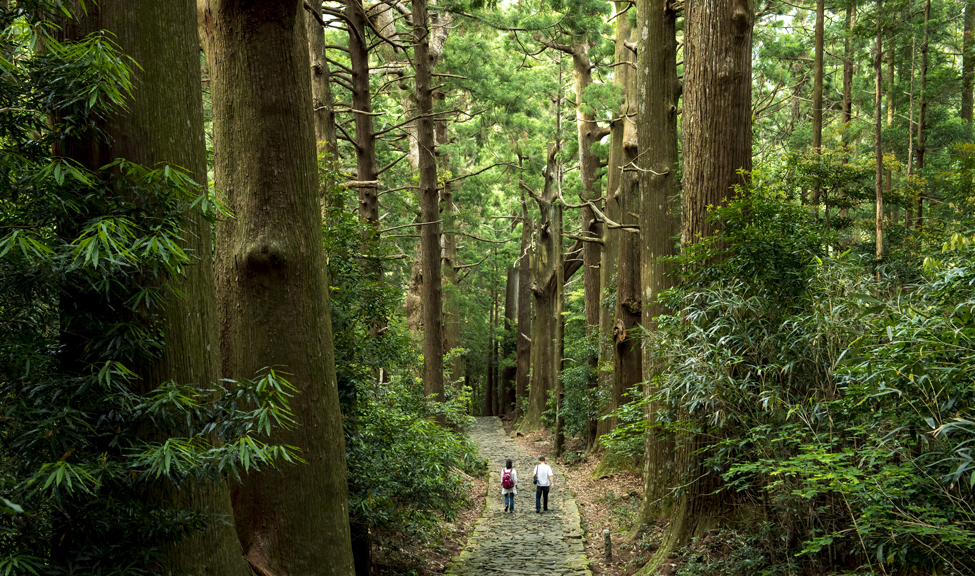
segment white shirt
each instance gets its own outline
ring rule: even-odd
[[[537,486],[550,486],[552,477],[554,476],[551,467],[544,463],[540,463],[535,468],[534,474],[537,476]]]
[[[502,494],[509,494],[507,493],[517,494],[517,474],[515,469],[511,467],[511,478],[514,484],[513,488],[507,489],[502,486]],[[503,479],[505,471],[508,470],[503,468],[501,472],[501,478]]]

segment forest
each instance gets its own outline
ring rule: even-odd
[[[481,454],[471,429],[486,417],[500,418],[514,442],[546,442],[544,454],[562,469],[611,484],[624,476],[639,484],[623,520],[617,495],[599,497],[616,520],[605,533],[630,559],[572,574],[696,576],[975,575],[975,0],[0,0],[0,576],[345,576],[445,574],[430,561],[478,538],[462,518],[490,515],[483,488],[496,464]],[[584,541],[603,541],[590,503],[580,510]],[[500,484],[486,487],[488,501],[500,500]]]

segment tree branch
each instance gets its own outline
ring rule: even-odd
[[[589,237],[585,237],[573,234],[565,234],[564,232],[563,237],[570,238],[579,241],[599,244],[604,245],[605,243],[603,239],[599,238]]]
[[[415,227],[416,226],[420,226],[438,224],[444,221],[441,219],[432,222],[414,223],[407,224],[384,229],[378,231],[379,234],[385,233],[399,229]]]

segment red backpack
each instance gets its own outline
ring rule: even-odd
[[[514,487],[514,483],[512,477],[511,470],[504,470],[501,481],[503,489],[510,489]]]

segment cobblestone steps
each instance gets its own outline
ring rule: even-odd
[[[517,447],[505,433],[498,417],[483,417],[477,419],[471,435],[478,445],[481,457],[488,459],[490,476],[485,508],[463,552],[445,567],[445,576],[515,575],[522,576],[541,574],[548,576],[592,576],[583,545],[579,513],[574,500],[564,488],[564,478],[553,464],[556,480],[549,497],[549,510],[540,514],[535,513],[535,491],[530,479],[536,460]],[[519,480],[514,513],[505,513],[500,486],[500,471],[509,457],[513,460]]]

